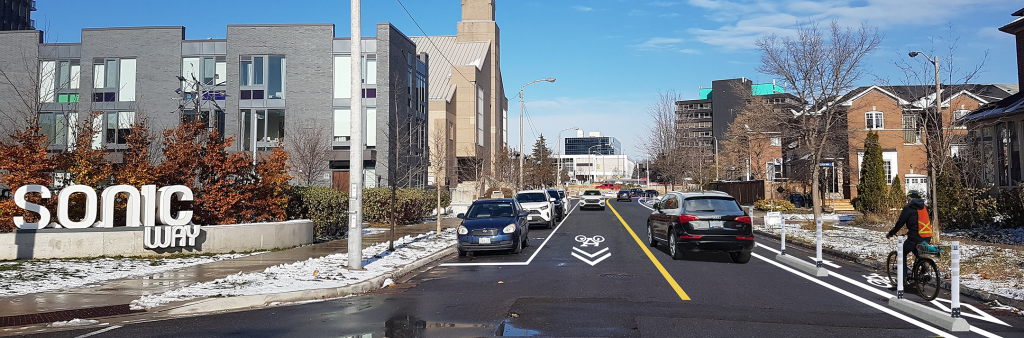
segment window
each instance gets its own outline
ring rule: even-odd
[[[40,128],[40,132],[46,135],[50,146],[64,146],[74,142],[73,138],[75,133],[74,126],[77,118],[77,114],[71,113],[68,114],[55,112],[51,113],[40,113],[38,123]]]
[[[104,130],[105,140],[108,145],[112,144],[123,145],[127,143],[125,139],[130,135],[132,126],[135,120],[135,112],[106,112],[106,122]]]
[[[349,142],[351,139],[351,109],[334,109],[334,135],[333,142]]]
[[[482,146],[484,145],[484,92],[481,86],[477,85],[477,95],[476,99],[477,107],[476,116],[477,138],[477,145]]]
[[[277,147],[283,141],[285,128],[285,110],[281,109],[256,110],[248,109],[242,109],[238,120],[243,121],[241,133],[243,142],[241,146],[243,150],[251,151],[253,141],[252,137],[253,127],[252,120],[254,117],[256,121],[255,128],[255,135],[257,149],[264,150],[271,147]]]
[[[766,176],[765,176],[768,181],[773,181],[783,178],[782,163],[782,158],[776,158],[774,161],[766,162]]]
[[[136,59],[94,59],[93,72],[94,83],[93,102],[131,102],[135,101],[136,95]]]
[[[285,56],[240,56],[240,99],[245,100],[280,99],[285,99],[285,94],[287,90],[286,72],[286,60]]]
[[[920,131],[918,127],[918,116],[913,114],[904,114],[902,117],[902,121],[904,133],[904,142],[911,144],[917,144],[921,143],[921,135]]]
[[[781,147],[781,138],[779,137],[771,137],[770,142],[770,146]]]
[[[865,121],[866,129],[884,129],[883,117],[883,113],[878,111],[870,111],[865,114]]]
[[[893,176],[892,165],[891,161],[885,159],[884,164],[884,168],[886,175],[886,183],[891,185]]]
[[[678,209],[679,207],[678,199],[673,195],[670,195],[665,197],[662,203],[662,209],[671,210]]]
[[[50,61],[42,61],[40,65],[39,90],[39,94],[40,102],[51,103],[55,101],[61,103],[69,103],[78,102],[79,95],[77,92],[80,86],[80,68],[79,60],[54,60]]]
[[[186,80],[190,82],[194,79],[205,85],[223,85],[226,81],[226,57],[222,56],[204,56],[200,57],[189,57],[183,58],[182,75]],[[194,88],[188,88],[183,82],[183,89],[187,91],[194,91]]]
[[[690,133],[690,137],[710,137],[712,136],[712,132],[710,131],[694,131]]]
[[[351,56],[347,55],[336,55],[334,58],[334,98],[351,98]]]
[[[954,111],[953,116],[954,122],[953,120],[954,129],[967,129],[967,126],[961,122],[964,117],[971,113],[971,110],[962,109]]]

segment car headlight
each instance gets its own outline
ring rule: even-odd
[[[547,210],[548,208],[548,206],[546,205],[544,206],[542,206],[538,209],[541,210]]]
[[[465,227],[461,225],[460,225],[457,230],[457,233],[460,235],[464,235],[468,234],[468,229]]]
[[[510,224],[503,228],[502,232],[506,234],[514,233],[515,232],[517,228],[516,224]]]

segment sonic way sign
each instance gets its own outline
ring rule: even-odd
[[[27,201],[25,198],[28,193],[39,193],[42,199],[48,199],[53,196],[47,187],[40,185],[26,185],[18,188],[14,195],[16,205],[24,210],[38,213],[40,218],[38,222],[27,222],[20,216],[13,217],[14,224],[21,229],[41,229],[49,226],[73,229],[81,229],[93,227],[109,228],[114,226],[114,207],[117,194],[127,194],[126,227],[137,227],[144,226],[144,244],[147,249],[194,246],[200,232],[199,225],[190,224],[193,215],[193,211],[178,211],[176,218],[172,214],[171,203],[174,196],[180,201],[193,201],[193,193],[187,186],[177,185],[158,188],[154,185],[144,185],[141,190],[129,185],[117,185],[106,188],[98,198],[96,192],[92,187],[81,185],[72,185],[60,190],[57,200],[57,223],[51,223],[51,212],[44,206]],[[86,202],[84,217],[76,222],[69,217],[68,207],[69,199],[73,194],[84,194]],[[97,223],[97,206],[102,201],[102,216]]]

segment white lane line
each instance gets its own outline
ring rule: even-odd
[[[775,253],[775,254],[779,254],[781,253],[780,251],[770,247],[763,245],[759,243],[755,243],[756,245],[757,246]]]
[[[96,331],[85,334],[75,337],[76,338],[83,338],[92,336],[107,332],[121,327],[123,327],[119,325],[115,325]]]
[[[573,205],[573,207],[559,223],[544,241],[531,256],[526,262],[504,262],[482,263],[443,263],[438,266],[513,266],[522,266],[529,265],[532,261],[564,223],[572,214],[576,210],[579,203]]]
[[[893,294],[883,291],[875,287],[870,286],[850,278],[837,273],[830,273],[828,277],[834,277],[873,293],[882,297],[889,298],[893,296]],[[970,329],[971,331],[990,338],[1001,338],[1001,337],[983,330],[972,325]],[[756,245],[767,250],[772,251],[778,255],[779,251],[758,243]],[[975,315],[967,313],[963,313],[961,314],[970,317],[975,317],[979,319],[986,320]],[[969,304],[964,303],[963,306],[972,308],[976,311],[978,310]],[[1010,326],[1010,325],[1000,322],[1000,324]],[[949,311],[947,307],[945,311]]]
[[[753,256],[803,278],[823,286],[843,295],[867,305],[926,330],[941,336],[955,338],[955,336],[900,313],[851,293],[838,287],[809,276],[798,271],[755,253],[752,253]]]
[[[822,259],[822,264],[823,264],[836,268],[840,268],[842,267],[830,261]],[[808,260],[809,258],[812,262],[816,262],[816,257],[812,256],[808,256]]]

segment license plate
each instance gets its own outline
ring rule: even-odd
[[[491,244],[491,239],[489,238],[479,238],[478,241],[479,244]]]
[[[712,228],[716,228],[720,229],[723,228],[724,221],[710,221],[710,227]]]

